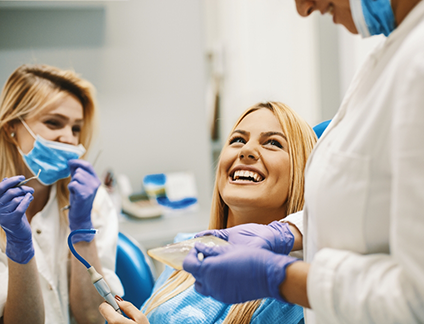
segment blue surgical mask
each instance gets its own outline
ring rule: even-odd
[[[68,166],[68,160],[77,159],[83,155],[86,151],[82,144],[76,146],[68,144],[47,140],[38,135],[35,135],[25,122],[21,119],[22,123],[31,135],[35,138],[34,147],[29,153],[25,154],[18,148],[26,165],[33,174],[36,175],[40,169],[41,171],[38,180],[45,185],[51,185],[59,180],[70,176],[70,170]]]
[[[364,38],[374,35],[383,34],[387,37],[396,27],[395,19],[390,0],[350,0],[350,6],[354,23],[360,35]]]

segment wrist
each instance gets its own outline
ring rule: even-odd
[[[33,246],[32,237],[24,239],[19,239],[10,235],[6,235],[7,240],[6,247],[6,254],[8,258],[17,263],[22,264],[27,264],[33,257],[35,252]]]
[[[285,254],[285,255],[289,254],[293,247],[295,241],[295,237],[289,228],[289,224],[275,221],[268,225],[274,232],[275,243],[273,247],[273,252],[280,254]]]
[[[286,275],[287,267],[296,262],[301,260],[286,255],[274,254],[272,257],[268,258],[267,265],[267,270],[268,286],[269,292],[271,297],[283,302],[287,302],[282,296],[280,291],[280,287],[286,279]]]
[[[85,229],[92,229],[93,227],[91,220],[91,216],[87,217],[82,220],[75,220],[75,218],[69,217],[69,224],[70,230],[71,232],[76,230]],[[72,243],[74,244],[83,241],[87,242],[91,242],[94,238],[94,234],[90,233],[77,233],[79,234],[75,234],[72,238]]]

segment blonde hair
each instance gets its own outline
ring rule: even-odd
[[[255,111],[263,108],[268,109],[276,116],[287,138],[290,162],[290,185],[288,193],[286,215],[282,215],[283,218],[290,214],[303,209],[304,201],[304,171],[307,160],[317,140],[317,137],[312,129],[299,115],[288,106],[278,102],[267,102],[265,103],[259,103],[249,108],[243,113],[235,124],[230,134],[234,131],[239,124],[246,116]],[[195,280],[192,275],[184,271],[175,271],[161,288],[152,295],[144,307],[147,314],[160,305],[188,288],[194,284]],[[228,207],[224,202],[219,192],[217,184],[215,183],[212,200],[211,212],[209,229],[223,229],[227,227]],[[224,323],[230,324],[241,323],[245,324],[250,323],[252,316],[261,303],[261,299],[240,304],[232,305]],[[229,145],[227,141],[223,148]],[[219,170],[220,164],[218,163],[217,173]]]
[[[22,158],[10,133],[10,127],[21,119],[31,118],[42,111],[51,104],[57,102],[67,95],[71,94],[79,100],[83,107],[84,123],[81,129],[80,142],[88,151],[96,126],[96,106],[94,88],[91,83],[77,76],[76,72],[69,70],[63,70],[47,65],[22,65],[11,74],[4,86],[0,96],[0,179],[17,175],[23,174],[25,166]],[[67,187],[70,178],[57,181],[58,208],[65,206],[69,203],[69,193]],[[5,233],[1,228],[0,233],[0,242],[4,247],[5,241]],[[66,212],[62,212],[62,219],[67,222]]]

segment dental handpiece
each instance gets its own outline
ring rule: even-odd
[[[91,266],[91,267],[87,269],[90,275],[91,280],[99,294],[103,297],[105,301],[111,305],[118,313],[122,314],[122,313],[114,297],[111,293],[111,291],[105,280],[103,278],[95,269],[95,268]]]

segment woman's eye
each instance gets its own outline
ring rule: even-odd
[[[236,137],[231,139],[229,144],[240,143],[244,144],[247,142],[241,137]]]
[[[56,127],[54,128],[60,127],[60,122],[59,122],[55,120],[48,120],[44,122],[47,126],[52,127]]]
[[[81,127],[79,126],[74,126],[72,129],[73,133],[80,133],[81,131]]]
[[[272,139],[270,140],[269,140],[264,144],[269,145],[267,144],[271,145],[276,146],[282,149],[283,148],[282,144],[279,141]]]

